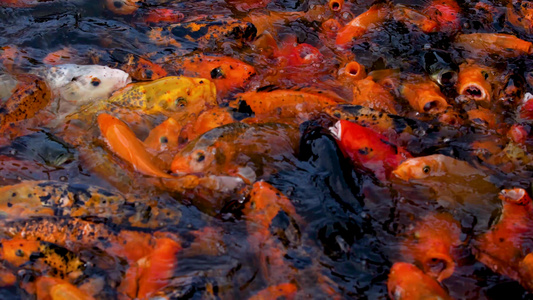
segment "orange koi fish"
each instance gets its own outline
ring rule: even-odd
[[[518,38],[515,36],[509,34],[489,33],[473,33],[469,34],[461,34],[456,37],[455,42],[458,46],[463,48],[475,54],[479,52],[479,55],[484,57],[488,54],[497,54],[506,57],[514,57],[522,55],[527,55],[533,53],[532,43]]]
[[[153,151],[158,152],[165,150],[170,150],[177,149],[178,145],[178,140],[180,133],[182,129],[182,126],[179,122],[172,118],[169,118],[163,122],[150,131],[148,137],[144,140],[144,144],[148,149]]]
[[[344,0],[329,0],[328,5],[332,11],[336,12],[341,11],[344,5]]]
[[[450,300],[452,299],[439,284],[436,280],[427,275],[415,266],[411,264],[402,262],[398,262],[393,265],[390,271],[387,286],[390,298],[397,300],[412,300],[433,299]]]
[[[487,109],[481,107],[481,108],[470,110],[467,113],[468,117],[472,124],[478,126],[482,128],[494,130],[498,129],[497,126],[499,126],[501,121],[500,120],[500,116]]]
[[[408,237],[402,242],[401,247],[402,254],[405,259],[421,264],[424,272],[439,282],[449,277],[453,274],[455,267],[455,261],[452,254],[454,248],[458,247],[461,243],[460,239],[461,229],[459,222],[454,219],[451,215],[444,213],[439,213],[426,216],[416,224],[414,228],[407,233]]]
[[[72,300],[94,300],[95,298],[80,289],[72,284],[62,279],[51,277],[43,277],[45,276],[37,278],[35,282],[36,288],[36,293],[37,299],[65,300],[67,299]]]
[[[290,90],[276,90],[269,92],[249,92],[236,95],[237,101],[231,102],[230,107],[237,108],[245,103],[255,113],[256,117],[261,116],[276,116],[279,118],[298,117],[302,117],[318,113],[326,107],[344,103],[346,102],[339,98],[333,98],[328,94],[324,94]]]
[[[478,65],[465,63],[465,64],[460,65],[460,70],[458,74],[457,92],[462,95],[468,96],[469,97],[476,101],[490,103],[492,96],[492,88],[491,83],[494,79],[494,71],[488,67]]]
[[[46,82],[36,76],[27,74],[29,75],[21,75],[16,78],[18,82],[12,95],[4,102],[0,106],[0,125],[2,126],[8,123],[24,120],[34,117],[39,111],[48,105],[51,99],[51,91]]]
[[[401,86],[401,94],[409,103],[412,108],[419,112],[433,114],[437,114],[445,111],[448,106],[445,96],[441,92],[437,84],[432,81],[420,78],[411,78],[414,80],[409,80]]]
[[[386,137],[368,128],[349,121],[339,120],[330,130],[337,140],[341,149],[352,161],[355,165],[371,170],[379,180],[384,181],[390,176],[391,171],[398,167],[400,163],[411,156],[407,151],[390,143]]]
[[[450,175],[457,175],[465,177],[476,175],[484,175],[484,173],[476,169],[464,161],[458,160],[451,157],[440,154],[435,154],[427,156],[407,159],[399,165],[397,167],[393,172],[395,176],[403,180],[420,179]]]
[[[411,24],[418,28],[425,33],[435,32],[439,30],[439,23],[431,19],[423,13],[417,11],[409,8],[402,5],[397,4],[394,8],[392,12],[393,18],[397,21],[402,22],[407,24]]]
[[[533,3],[530,1],[509,1],[506,12],[507,21],[511,23],[514,27],[525,32],[525,33],[529,34],[533,33]]]
[[[175,157],[171,165],[172,172],[179,174],[201,173],[205,175],[225,175],[241,177],[248,184],[252,183],[260,176],[273,173],[278,163],[290,161],[297,149],[299,142],[299,134],[296,129],[288,125],[273,123],[257,124],[231,123],[210,130],[187,144]]]
[[[140,7],[136,4],[141,0],[107,0],[105,1],[107,9],[111,11],[116,14],[123,15],[130,15],[134,13]]]
[[[144,18],[144,22],[150,25],[157,25],[161,23],[178,23],[184,19],[184,14],[174,9],[162,8],[154,8],[145,13]]]
[[[366,77],[366,74],[365,67],[361,64],[356,61],[352,61],[348,63],[338,71],[338,79],[346,83],[353,84],[353,83]]]
[[[365,106],[374,109],[392,114],[397,114],[396,106],[396,102],[393,95],[386,89],[380,84],[375,82],[371,76],[369,76],[354,83],[352,104]]]
[[[81,260],[75,253],[71,252],[66,249],[54,244],[42,241],[36,241],[17,238],[11,240],[1,239],[0,259],[8,262],[16,267],[20,267],[30,262],[34,270],[44,273],[49,273],[61,278],[68,277],[72,279],[79,277],[85,268],[86,262]]]
[[[449,33],[457,31],[461,28],[461,23],[460,15],[461,11],[459,6],[455,0],[432,0],[428,5],[422,12],[427,15],[434,20],[438,22],[440,31],[444,32]]]
[[[256,71],[254,67],[237,59],[230,57],[209,56],[201,54],[196,56],[187,57],[172,63],[177,72],[185,76],[207,78],[211,80],[215,85],[219,96],[224,96],[238,88],[244,88],[252,76],[256,74]]]
[[[358,38],[360,37],[369,30],[379,26],[382,22],[386,20],[390,12],[390,8],[386,5],[380,4],[375,4],[370,9],[356,17],[346,25],[340,29],[337,35],[336,40],[336,45],[342,46],[347,44],[351,42],[354,38]]]
[[[173,178],[170,175],[165,173],[154,164],[153,158],[147,151],[141,140],[140,142],[135,135],[127,125],[118,119],[110,115],[102,113],[98,117],[98,124],[102,135],[106,141],[112,152],[129,163],[132,164],[135,170],[145,175],[166,178]]]
[[[121,69],[130,75],[134,79],[138,81],[147,81],[156,80],[167,76],[167,72],[160,66],[148,60],[136,55],[130,54],[126,55],[124,63],[121,67]]]
[[[218,107],[208,110],[207,110],[200,114],[196,120],[187,124],[181,133],[180,138],[189,141],[193,140],[197,137],[215,128],[231,123],[236,122],[228,109]]]
[[[273,219],[282,211],[289,215],[291,218],[296,217],[296,212],[290,200],[269,184],[263,181],[259,181],[254,184],[250,194],[250,200],[243,211],[248,219],[247,225],[249,236],[248,240],[254,252],[260,256],[260,265],[262,274],[268,282],[274,282],[294,280],[295,273],[288,267],[284,257],[286,251],[285,246],[278,242],[270,231],[270,227]]]
[[[502,190],[499,197],[503,205],[502,213],[498,223],[493,226],[489,231],[476,238],[475,242],[475,246],[477,250],[476,258],[497,273],[503,274],[515,280],[520,281],[521,277],[519,271],[520,263],[533,248],[533,244],[529,238],[533,232],[533,207],[531,203],[531,199],[525,190],[520,188]]]

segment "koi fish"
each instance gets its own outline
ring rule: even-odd
[[[397,262],[392,267],[390,271],[387,283],[387,286],[390,298],[395,300],[424,299],[435,299],[450,300],[452,299],[439,284],[436,280],[427,275],[422,271],[412,264],[401,262]]]
[[[497,273],[503,274],[515,280],[520,281],[521,277],[519,271],[520,263],[533,248],[533,244],[528,238],[533,233],[532,229],[533,221],[533,207],[531,203],[531,199],[525,190],[520,188],[502,190],[499,197],[502,202],[503,206],[502,212],[498,222],[487,232],[476,238],[475,242],[475,246],[477,250],[476,258]]]
[[[81,276],[83,274],[73,274],[76,272],[83,272],[86,266],[86,262],[82,260],[74,253],[60,246],[44,241],[34,241],[17,238],[11,240],[1,239],[0,258],[2,260],[7,261],[16,267],[21,267],[30,261],[35,270],[44,273],[50,273],[62,278],[68,276],[72,278]],[[41,267],[40,263],[46,265]]]
[[[177,72],[185,76],[204,78],[210,79],[215,85],[219,95],[226,95],[230,92],[238,88],[244,88],[252,76],[256,74],[256,71],[254,67],[239,60],[231,57],[224,57],[201,55],[196,55],[189,57],[183,58],[172,63]]]
[[[404,258],[422,265],[422,270],[428,275],[440,282],[453,274],[455,267],[455,260],[452,254],[454,248],[458,247],[461,243],[460,239],[461,229],[459,222],[454,219],[451,215],[444,213],[439,213],[426,216],[414,225],[414,228],[407,233],[407,237],[401,244],[401,251]]]
[[[172,118],[169,118],[163,122],[150,131],[148,137],[144,140],[144,144],[147,148],[152,150],[156,152],[167,150],[177,149],[178,145],[178,140],[180,133],[182,129],[182,126],[179,122]]]
[[[450,86],[454,86],[457,81],[459,68],[457,64],[453,60],[449,53],[441,50],[434,49],[426,52],[422,56],[422,63],[426,72],[432,80],[441,86],[449,87]]]
[[[53,108],[57,118],[56,122],[58,122],[68,115],[78,111],[81,107],[109,97],[115,91],[125,86],[132,81],[130,76],[121,70],[113,69],[105,66],[93,65],[80,65],[66,64],[34,70],[35,75],[41,76],[45,80],[52,91],[53,95],[59,97]]]
[[[346,25],[339,30],[337,34],[336,41],[336,45],[341,46],[345,45],[351,42],[354,38],[358,38],[360,37],[369,30],[378,26],[384,21],[386,20],[390,12],[390,8],[386,5],[380,4],[376,4],[371,7],[365,12],[356,17]]]
[[[130,53],[125,56],[122,60],[122,64],[123,64],[120,68],[125,72],[129,74],[134,80],[139,81],[147,81],[156,80],[167,76],[167,72],[160,66],[146,59],[136,55]]]
[[[508,23],[509,22],[517,29],[529,34],[533,33],[533,7],[531,1],[510,1],[507,6],[506,15]]]
[[[168,174],[164,173],[160,168],[155,165],[153,156],[148,153],[145,147],[141,141],[139,141],[135,135],[127,125],[118,119],[102,112],[98,117],[98,124],[102,135],[106,141],[112,152],[129,163],[132,164],[135,170],[145,175],[166,178],[173,178]]]
[[[413,9],[407,7],[403,5],[398,4],[393,7],[392,14],[394,20],[410,25],[413,25],[421,30],[422,32],[427,33],[435,32],[439,30],[439,23],[431,19],[426,15]]]
[[[349,61],[344,67],[339,70],[338,75],[338,79],[346,83],[351,84],[366,77],[366,71],[364,66],[356,61]]]
[[[192,115],[196,116],[203,110],[208,107],[216,105],[216,89],[214,84],[209,80],[200,78],[178,77],[165,77],[151,82],[130,84],[123,89],[116,92],[112,97],[107,100],[108,103],[122,107],[133,109],[139,109],[148,114],[154,114],[161,113],[180,121],[185,117]]]
[[[423,113],[437,114],[445,111],[448,106],[448,104],[438,85],[431,81],[426,80],[422,78],[411,77],[401,86],[401,94],[409,103],[412,108],[417,111]]]
[[[0,105],[0,125],[5,125],[9,123],[25,120],[34,117],[37,113],[48,105],[51,99],[51,91],[49,86],[41,79],[34,75],[27,74],[17,76],[17,83],[13,91],[8,97],[8,99]],[[5,87],[6,91],[1,92],[0,94],[8,94],[7,90],[11,88],[12,83],[8,78]]]
[[[392,173],[398,178],[406,181],[424,179],[433,177],[450,176],[459,176],[463,177],[476,176],[484,176],[485,174],[481,171],[471,166],[467,162],[455,159],[451,157],[440,154],[436,154],[427,156],[407,159],[399,165],[397,167]]]
[[[224,108],[215,107],[215,108],[202,112],[195,121],[189,123],[185,127],[181,133],[180,137],[184,140],[189,141],[193,140],[197,137],[211,130],[220,126],[236,122],[232,115],[228,109]]]
[[[341,149],[352,161],[356,165],[372,171],[379,180],[384,181],[389,177],[391,171],[398,167],[399,163],[412,156],[406,151],[390,143],[386,137],[370,129],[349,121],[341,120],[328,129],[337,140]]]
[[[391,142],[395,143],[399,139],[400,135],[414,135],[415,129],[418,128],[419,123],[414,120],[390,114],[386,114],[380,111],[359,105],[337,105],[339,106],[328,107],[323,111],[332,116],[340,120],[345,120],[367,127],[388,138]]]
[[[458,75],[457,92],[462,95],[469,97],[478,102],[485,102],[490,103],[492,99],[492,89],[491,82],[494,81],[494,70],[488,67],[472,64],[465,63],[460,66],[460,70]]]
[[[427,6],[422,12],[427,15],[434,20],[439,24],[440,31],[447,33],[455,32],[461,29],[461,10],[459,6],[455,0],[434,0],[429,2]]]
[[[175,157],[171,165],[172,172],[178,174],[202,173],[206,175],[227,175],[240,177],[248,183],[253,183],[257,178],[273,172],[278,164],[279,167],[290,162],[293,158],[299,143],[299,135],[296,129],[288,125],[272,123],[258,124],[230,123],[208,131],[187,144]]]
[[[268,92],[249,92],[236,95],[237,101],[230,102],[230,107],[237,108],[241,106],[248,106],[256,116],[275,116],[278,118],[292,118],[315,114],[320,112],[326,107],[344,103],[346,102],[339,98],[330,97],[330,94],[324,94],[307,92],[290,90],[276,90]]]
[[[95,298],[87,293],[87,291],[82,291],[81,289],[65,280],[57,278],[43,276],[36,279],[35,283],[36,287],[36,293],[37,299],[60,299],[83,300],[94,300]],[[95,293],[94,288],[91,292]]]
[[[369,76],[354,83],[352,104],[356,105],[360,105],[385,112],[391,114],[397,114],[396,106],[396,102],[392,94],[380,84],[375,82],[371,76]]]
[[[294,273],[287,267],[287,263],[284,258],[285,247],[273,238],[270,227],[273,219],[280,213],[286,213],[290,218],[297,217],[295,209],[290,201],[286,196],[282,195],[280,191],[263,181],[259,181],[254,184],[250,194],[250,200],[243,211],[248,219],[247,226],[250,235],[248,239],[250,244],[255,252],[260,256],[261,266],[261,271],[264,276],[269,282],[288,281],[294,278]]]
[[[500,55],[504,57],[516,57],[522,55],[527,55],[533,53],[532,43],[518,38],[514,35],[497,33],[471,33],[469,34],[461,34],[456,37],[455,42],[457,46],[473,53],[481,55],[485,57],[487,53]]]
[[[184,19],[184,14],[178,11],[173,9],[163,8],[155,8],[150,10],[144,14],[144,22],[148,24],[152,24],[169,23],[169,24],[174,23],[178,23]]]
[[[134,13],[140,7],[137,3],[141,0],[106,0],[105,3],[107,8],[111,11],[116,14],[123,15],[129,15]]]
[[[47,132],[41,131],[25,136],[18,137],[9,145],[0,147],[0,155],[10,156],[22,160],[28,160],[54,167],[59,167],[69,162],[73,161],[76,157],[76,153],[73,149],[73,146],[69,145],[59,138]]]

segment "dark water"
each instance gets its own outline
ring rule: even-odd
[[[316,283],[317,273],[327,279],[335,293],[346,299],[387,299],[387,276],[393,263],[402,260],[398,245],[410,225],[422,215],[435,211],[450,211],[460,221],[465,242],[487,229],[499,210],[491,211],[479,217],[467,208],[448,209],[434,200],[440,196],[429,187],[380,182],[370,173],[353,167],[324,128],[311,122],[300,126],[301,140],[298,154],[291,163],[292,167],[264,178],[290,199],[305,223],[291,228],[290,216],[279,214],[271,226],[271,231],[293,236],[285,241],[284,262],[294,271],[300,298],[330,298]],[[202,53],[232,56],[255,66],[258,73],[245,89],[307,87],[330,88],[342,95],[351,93],[331,83],[341,61],[335,49],[324,42],[321,32],[322,19],[303,18],[287,20],[277,28],[276,40],[281,42],[286,36],[295,36],[298,43],[307,43],[319,49],[325,58],[306,81],[296,78],[300,70],[288,70],[285,77],[276,77],[276,62],[265,58],[252,47],[255,37],[252,33],[209,39],[199,34],[192,40],[184,38],[183,28],[177,27],[165,34],[181,43],[181,47],[157,44],[148,37],[152,27],[143,22],[143,14],[155,8],[171,8],[183,13],[186,22],[197,17],[210,26],[222,19],[249,22],[249,12],[244,12],[223,1],[145,1],[139,3],[140,9],[131,15],[117,15],[106,8],[105,1],[58,0],[41,3],[29,8],[0,7],[0,46],[16,46],[23,54],[21,59],[15,61],[15,71],[22,73],[42,65],[43,58],[51,52],[68,47],[76,54],[68,61],[79,64],[101,64],[115,67],[123,63],[117,53],[130,53],[146,57],[155,62],[164,62],[167,57]],[[89,151],[100,158],[109,155],[101,144],[88,144],[77,150],[61,139],[61,132],[50,133],[44,125],[39,132],[16,140],[0,148],[5,165],[8,158],[33,162],[35,170],[2,171],[2,186],[24,180],[56,180],[65,182],[93,184],[158,202],[155,206],[173,211],[180,218],[166,219],[155,228],[134,230],[149,232],[157,230],[179,233],[184,251],[178,254],[178,264],[164,293],[173,299],[244,299],[267,287],[271,278],[262,277],[257,253],[251,250],[247,240],[246,218],[240,212],[243,195],[228,197],[222,211],[211,210],[204,205],[194,205],[208,196],[177,194],[157,189],[116,157],[108,157],[103,161],[113,173],[113,180],[91,171],[92,165],[100,162],[80,158],[80,152]],[[425,72],[422,57],[427,49],[441,49],[460,65],[467,55],[452,46],[453,35],[439,32],[428,34],[391,19],[383,24],[383,30],[371,31],[348,51],[370,71],[388,68],[417,73]],[[532,169],[528,166],[510,172],[479,160],[469,148],[473,141],[502,136],[493,131],[476,128],[470,124],[457,128],[436,123],[428,116],[414,114],[404,105],[401,115],[417,118],[420,132],[405,147],[416,156],[440,153],[468,161],[489,171],[491,183],[498,188],[530,187]],[[528,299],[532,296],[515,281],[495,273],[476,260],[467,241],[453,276],[442,281],[451,296],[460,299]],[[495,7],[492,20],[487,19],[489,14],[474,8],[477,1],[461,1],[461,31],[510,33],[527,40],[531,36],[505,22],[505,4],[499,1],[484,2]],[[205,227],[219,228],[221,245],[216,254],[195,253],[188,249],[194,240],[193,231]],[[507,58],[486,55],[481,61],[505,72],[515,72],[521,78],[527,77],[531,63],[530,57]],[[323,1],[276,0],[253,12],[307,12],[317,6],[328,5]],[[0,299],[28,299],[34,296],[22,288],[25,277],[19,276],[16,285],[0,289]],[[364,12],[373,1],[348,1],[347,20]],[[467,192],[478,197],[498,197],[473,186],[466,186]],[[104,298],[118,297],[110,285],[99,295]],[[424,1],[401,1],[412,8],[424,8]],[[453,88],[442,88],[450,100],[458,96]],[[503,122],[507,125],[517,122],[512,114]],[[86,134],[95,138],[94,127],[90,127]],[[524,79],[524,92],[532,89]]]

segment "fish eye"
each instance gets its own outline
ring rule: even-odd
[[[76,81],[77,81],[79,77],[73,77],[71,80],[71,82]]]
[[[91,80],[91,84],[95,87],[99,86],[101,82],[100,79],[99,79],[95,77],[96,78],[92,78]]]
[[[161,138],[160,136],[160,141],[163,145],[164,144],[168,143],[168,138],[166,136],[162,136]]]
[[[422,171],[426,174],[428,174],[429,173],[431,169],[430,167],[426,165],[426,166],[423,167]]]
[[[489,75],[488,72],[484,71],[481,71],[481,73],[485,80],[488,79]]]
[[[212,79],[216,79],[225,78],[224,72],[223,71],[221,67],[218,67],[211,70],[210,75]]]
[[[197,162],[201,162],[205,160],[206,156],[205,158],[205,153],[202,151],[198,151],[196,154],[196,160]]]
[[[175,102],[176,106],[182,108],[186,106],[187,104],[187,100],[185,98],[181,97],[177,98]]]

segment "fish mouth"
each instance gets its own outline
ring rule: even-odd
[[[476,101],[487,101],[488,99],[488,94],[486,90],[480,85],[476,83],[472,83],[464,85],[461,89],[460,88],[459,94],[471,97],[472,98]]]
[[[526,205],[530,203],[531,199],[525,190],[521,188],[515,188],[513,189],[505,189],[500,192],[499,196],[500,200],[510,203],[512,203],[522,205]]]
[[[445,69],[447,70],[441,70],[436,76],[436,80],[439,85],[444,86],[453,86],[457,82],[458,76],[457,72],[453,70],[449,69]]]
[[[334,126],[329,127],[328,129],[329,131],[335,139],[340,140],[341,140],[341,122],[339,121],[337,121]]]
[[[442,253],[438,253],[432,255],[425,260],[423,264],[425,273],[432,277],[436,278],[439,282],[449,277],[453,274],[455,267],[455,263],[450,256]]]
[[[424,112],[429,113],[439,113],[444,111],[448,105],[445,99],[441,97],[432,97],[430,98],[425,99],[422,103],[422,108]]]

